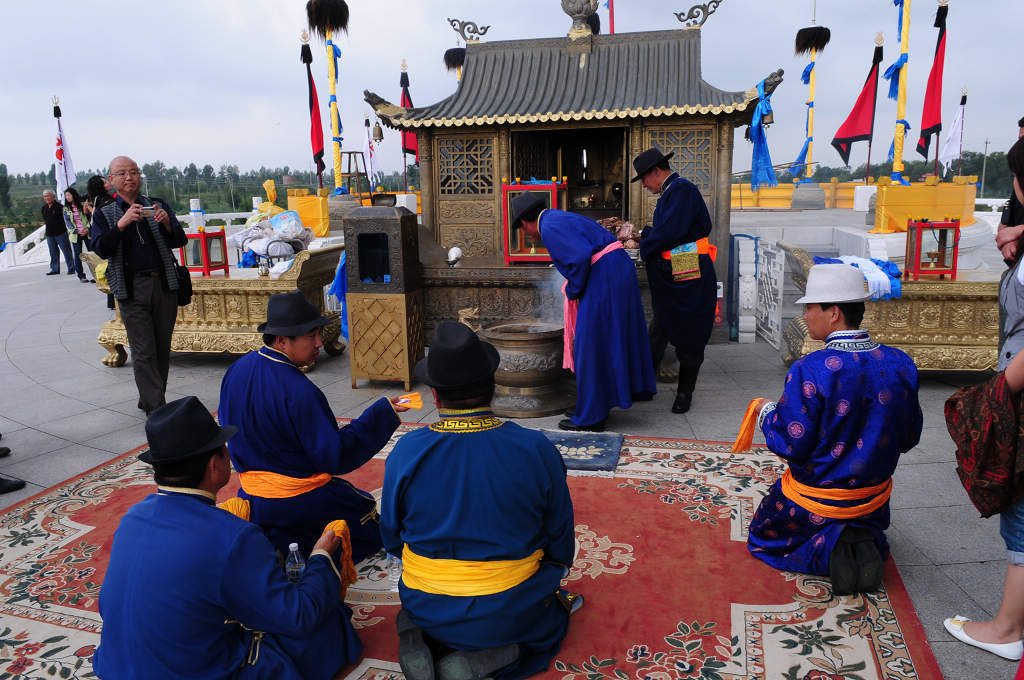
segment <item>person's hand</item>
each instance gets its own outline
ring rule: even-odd
[[[1016,260],[1017,254],[1017,243],[1018,242],[1014,241],[1000,248],[1001,253],[1003,258],[1008,261]]]
[[[155,209],[153,216],[155,220],[166,228],[170,229],[170,220],[168,214],[159,203],[154,203],[153,205]]]
[[[141,212],[142,206],[137,203],[133,203],[125,212],[123,216],[118,220],[117,227],[121,232],[131,224],[137,221],[142,221],[143,217]]]
[[[409,407],[403,406],[398,403],[400,397],[393,397],[389,399],[389,400],[393,407],[396,412],[404,412],[409,410]]]
[[[333,556],[337,550],[341,547],[341,539],[332,529],[324,532],[313,547],[313,551],[322,550],[326,551],[329,555]]]
[[[995,236],[996,245],[1000,250],[1009,243],[1018,241],[1024,232],[1024,224],[1013,226],[1006,226],[998,230]]]

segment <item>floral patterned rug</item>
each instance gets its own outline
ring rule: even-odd
[[[906,680],[942,677],[894,564],[887,562],[883,590],[867,596],[832,597],[828,579],[774,570],[748,555],[745,544],[748,521],[766,488],[783,471],[778,459],[763,450],[734,455],[726,444],[626,436],[613,478],[570,475],[580,549],[566,586],[586,596],[586,605],[574,616],[561,652],[546,675],[563,680],[741,680]],[[148,466],[136,461],[140,448],[29,499],[0,515],[0,678],[94,678],[90,661],[102,628],[96,605],[114,531],[123,512],[153,490]],[[352,680],[400,680],[394,619],[400,605],[382,555],[358,564],[360,579],[346,596],[367,649],[363,661],[338,676]],[[364,489],[379,490],[389,447],[347,479]],[[403,425],[392,442],[417,425]],[[233,483],[221,495],[233,495]]]

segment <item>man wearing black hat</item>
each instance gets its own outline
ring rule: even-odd
[[[690,409],[693,392],[713,325],[717,293],[717,283],[707,238],[712,226],[706,204],[698,188],[672,170],[668,162],[675,153],[664,154],[652,147],[633,160],[636,175],[631,182],[641,181],[651,194],[659,196],[652,223],[641,232],[640,255],[645,264],[651,293],[654,316],[648,329],[654,366],[656,372],[669,342],[675,347],[680,366],[676,397],[672,406],[672,413],[685,413]]]
[[[331,556],[342,544],[332,530],[319,537],[299,582],[291,583],[278,563],[274,548],[258,527],[214,506],[216,493],[229,481],[230,465],[225,443],[237,432],[233,426],[219,427],[197,397],[186,397],[157,408],[145,423],[149,448],[139,458],[153,466],[158,491],[129,509],[116,531],[98,604],[104,627],[93,661],[95,671],[102,678],[253,678],[283,680],[330,679],[344,665],[356,661],[363,650],[340,600],[341,579]]]
[[[558,589],[574,555],[574,518],[564,465],[558,451],[542,433],[496,418],[490,410],[499,352],[461,323],[445,322],[438,325],[428,355],[415,366],[416,378],[430,386],[441,418],[437,423],[402,436],[387,459],[381,501],[381,530],[388,553],[402,555],[404,570],[399,588],[403,610],[399,613],[400,662],[408,680],[434,680],[435,674],[442,680],[467,680],[487,676],[503,679],[523,678],[546,669],[567,632],[569,612],[583,600]]]
[[[548,202],[542,194],[525,192],[512,200],[510,222],[515,228],[520,226],[535,240],[541,239],[559,273],[567,280],[564,286],[565,348],[562,365],[576,373],[577,404],[558,425],[561,429],[579,431],[602,431],[611,407],[630,408],[634,400],[649,400],[656,389],[635,265],[616,238],[594,221],[584,216],[560,210],[545,209]]]
[[[285,555],[289,544],[296,541],[304,553],[310,550],[326,523],[339,518],[348,521],[355,563],[380,549],[381,544],[374,496],[336,477],[356,470],[382,449],[401,422],[396,412],[409,410],[385,398],[378,399],[357,418],[341,429],[324,393],[299,369],[315,362],[322,346],[321,329],[329,322],[298,290],[270,296],[266,322],[258,327],[266,345],[234,362],[222,381],[219,409],[220,422],[240,429],[230,447],[231,458],[240,479],[239,497],[250,501],[252,521],[262,527],[275,547]]]

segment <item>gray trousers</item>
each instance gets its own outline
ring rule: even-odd
[[[171,338],[177,315],[177,293],[164,289],[161,274],[137,274],[133,277],[130,299],[118,301],[128,340],[136,384],[140,395],[139,406],[148,413],[165,403],[165,393],[169,368]]]

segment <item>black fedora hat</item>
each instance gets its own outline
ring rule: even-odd
[[[469,386],[484,382],[492,377],[500,362],[498,351],[490,343],[480,340],[476,333],[462,323],[446,321],[439,324],[435,330],[433,339],[427,356],[416,364],[414,372],[416,378],[429,386],[439,388],[456,388]]]
[[[145,427],[149,449],[138,456],[143,462],[154,464],[178,462],[222,446],[238,432],[235,426],[219,426],[210,413],[197,397],[189,396],[170,402],[155,409],[146,421]]]
[[[539,206],[547,206],[549,199],[548,195],[538,192],[527,191],[520,194],[513,199],[511,203],[510,226],[515,227],[519,227],[523,216],[532,210]]]
[[[307,300],[299,290],[294,290],[288,293],[280,293],[271,295],[267,307],[267,321],[257,327],[257,332],[281,336],[293,336],[302,335],[311,331],[316,328],[326,326],[330,321],[322,316],[315,306]]]
[[[633,160],[633,164],[636,175],[630,182],[637,182],[660,162],[669,160],[673,157],[675,152],[671,152],[666,155],[656,148],[650,148],[641,153]]]

